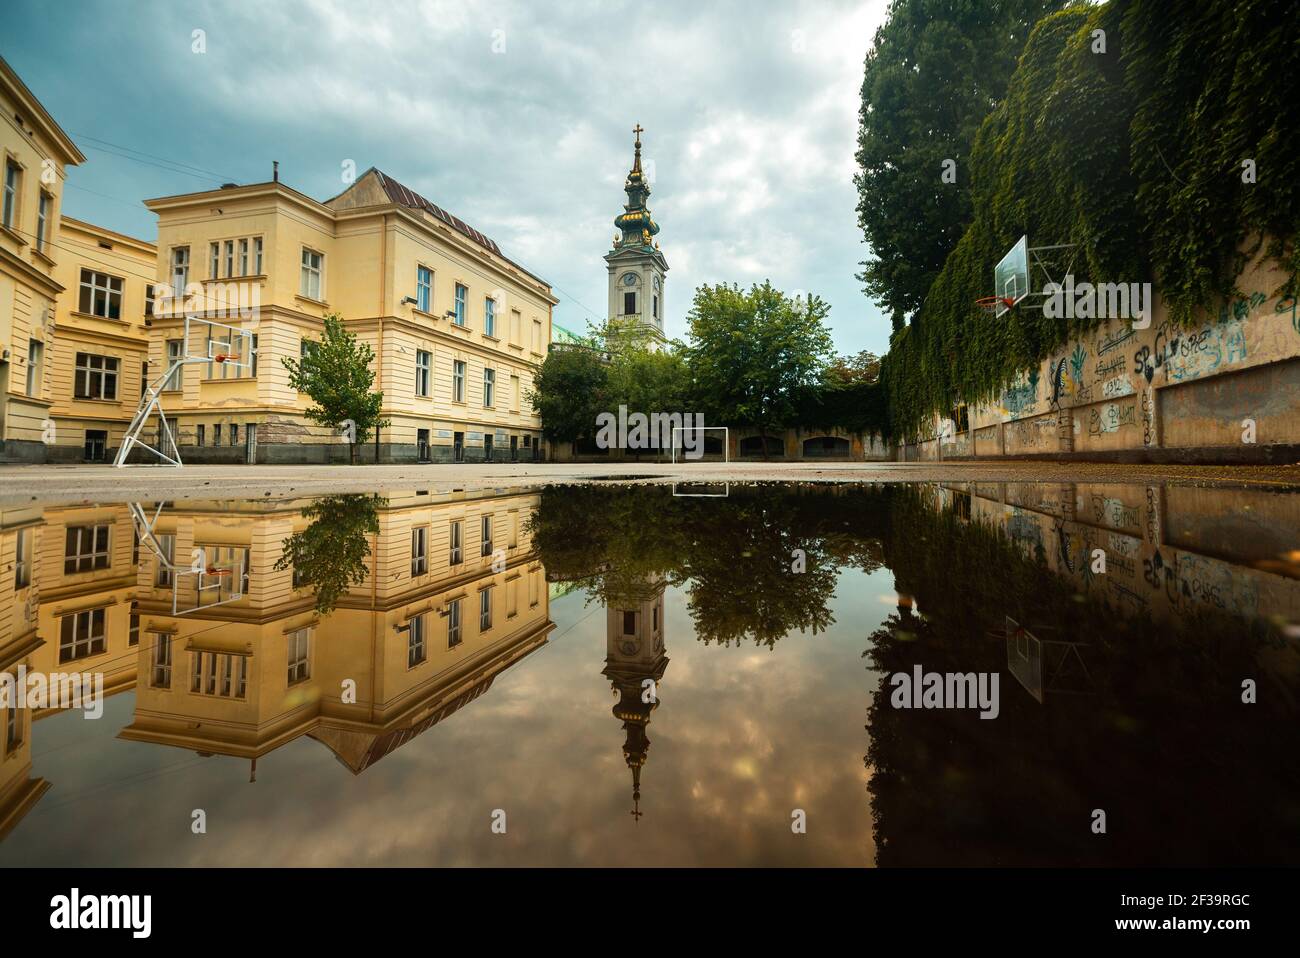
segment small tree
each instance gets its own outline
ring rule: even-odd
[[[373,350],[346,329],[339,314],[333,313],[324,317],[324,334],[318,343],[308,343],[300,359],[286,357],[281,360],[290,375],[290,385],[311,398],[314,404],[304,413],[311,421],[343,432],[349,443],[350,460],[356,462],[356,447],[367,440],[372,431],[388,425],[388,420],[380,418],[383,399],[383,391],[371,392],[376,376],[371,366],[375,358]]]
[[[831,338],[823,323],[830,307],[816,296],[791,299],[765,281],[745,292],[735,285],[702,286],[697,289],[689,318],[690,345],[687,358],[697,399],[714,418],[726,423],[746,423],[759,428],[766,459],[768,430],[793,422],[807,390],[819,382],[832,350]]]

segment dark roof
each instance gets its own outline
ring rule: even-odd
[[[461,233],[498,256],[503,256],[497,243],[479,231],[376,168],[375,172],[388,197],[394,202],[405,207],[427,211]]]

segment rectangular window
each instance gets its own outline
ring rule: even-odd
[[[10,693],[9,702],[6,708],[6,754],[12,754],[22,743],[22,717],[18,707],[18,694]]]
[[[15,550],[15,571],[14,590],[26,588],[30,583],[31,571],[31,529],[19,529],[16,535]]]
[[[454,359],[453,364],[452,398],[454,402],[464,403],[466,362]]]
[[[121,318],[123,278],[87,269],[81,269],[80,274],[79,303],[78,308],[81,313],[117,320]]]
[[[417,309],[426,312],[431,312],[432,298],[432,271],[425,266],[417,266]]]
[[[302,251],[300,289],[301,295],[311,299],[318,300],[322,299],[323,254],[304,247]]]
[[[209,275],[211,279],[215,279],[219,278],[220,272],[220,245],[217,241],[210,244],[210,264]]]
[[[456,325],[464,327],[466,323],[466,304],[467,288],[458,283],[455,286],[454,321]]]
[[[518,413],[520,409],[521,387],[521,382],[519,376],[511,375],[511,412]]]
[[[292,685],[310,678],[310,627],[294,631],[288,634],[287,670],[287,683]]]
[[[430,396],[431,370],[432,355],[429,351],[417,350],[416,359],[415,392],[417,396],[426,397]]]
[[[214,424],[213,435],[214,440],[213,445],[216,446],[220,446],[222,442],[222,424],[218,423],[219,424]]]
[[[461,605],[463,600],[458,598],[448,602],[448,648],[453,648],[461,643],[462,638],[461,631]]]
[[[454,566],[462,563],[462,533],[463,523],[459,520],[455,520],[450,523],[449,532],[449,564]]]
[[[75,356],[74,379],[74,398],[96,400],[116,400],[119,368],[119,359],[78,352]]]
[[[65,537],[65,552],[64,575],[74,574],[110,567],[110,540],[109,527],[106,525],[68,526]]]
[[[107,611],[103,608],[79,612],[62,617],[60,624],[59,663],[64,663],[103,653],[106,647],[105,624]]]
[[[206,437],[205,432],[205,424],[196,424],[196,445],[200,447],[204,446]]]
[[[493,549],[493,524],[491,515],[485,515],[481,517],[481,557],[491,556]]]
[[[495,370],[485,368],[483,376],[483,406],[490,409],[494,404]]]
[[[253,239],[254,261],[254,275],[263,275],[263,240],[260,236]]]
[[[426,639],[426,615],[422,614],[413,618],[409,621],[408,644],[408,668],[411,668],[425,661],[427,656]]]
[[[542,341],[542,326],[541,322],[537,320],[533,320],[532,349],[533,353],[541,354],[543,346]]]
[[[190,248],[186,246],[172,248],[171,261],[171,279],[173,290],[173,297],[180,298],[184,296],[188,283],[190,256]]]
[[[412,528],[411,541],[411,577],[422,575],[428,571],[427,543],[428,531],[426,527]]]
[[[633,611],[624,611],[623,615],[622,634],[626,636],[634,636],[636,633],[636,613]]]
[[[106,430],[86,430],[84,435],[83,450],[85,462],[102,462],[107,460],[107,450],[108,434]]]
[[[520,312],[516,310],[512,310],[511,315],[511,326],[509,336],[509,341],[512,345],[516,345],[522,347],[522,317]]]
[[[652,316],[657,319],[659,315],[659,298],[657,294],[654,294],[652,300]]]
[[[44,253],[48,242],[49,223],[52,204],[52,197],[48,193],[41,191],[39,196],[36,241],[36,251]]]
[[[170,588],[172,584],[172,564],[174,560],[175,534],[156,534],[155,536],[158,546],[159,555],[156,560],[155,586],[165,588]]]
[[[226,240],[224,244],[224,275],[229,278],[234,276],[234,267],[235,245],[233,240]]]
[[[480,622],[479,629],[480,633],[486,632],[490,630],[492,626],[492,594],[495,587],[487,587],[480,591],[479,595],[480,599]]]
[[[624,306],[623,311],[624,315],[633,315],[637,312],[636,307],[636,292],[624,292]]]
[[[245,238],[239,240],[238,252],[239,276],[247,276],[249,264],[249,240]]]
[[[506,585],[507,618],[514,617],[518,611],[518,577],[508,580]]]
[[[129,619],[128,646],[138,646],[140,635],[140,615],[135,609],[135,604],[133,601],[132,606],[132,610],[129,614]]]
[[[256,378],[258,374],[258,334],[252,334],[251,339],[250,346],[252,354],[250,358],[250,374],[251,378]]]
[[[170,689],[172,682],[172,650],[171,635],[164,633],[150,633],[153,647],[152,665],[150,677],[151,687]]]
[[[29,340],[28,365],[26,376],[26,392],[29,397],[37,397],[41,388],[44,346],[40,340]]]
[[[172,370],[172,366],[183,358],[184,340],[179,340],[166,340],[167,366],[171,371],[163,386],[163,390],[174,391],[181,390],[183,386],[183,366],[177,366]]]
[[[495,308],[496,304],[494,298],[488,297],[485,301],[485,311],[484,334],[488,336],[495,336]]]
[[[14,160],[6,160],[3,205],[3,227],[14,229],[16,223],[17,209],[20,194],[22,169]]]
[[[229,432],[230,440],[229,444],[232,446],[237,446],[239,441],[239,424],[231,424]]]
[[[146,318],[151,318],[154,316],[156,299],[155,288],[154,284],[146,284],[145,289],[145,297],[144,314]]]

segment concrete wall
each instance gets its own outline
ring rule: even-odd
[[[1130,320],[1109,320],[1082,338],[1072,340],[1033,369],[1024,371],[992,401],[969,408],[970,430],[946,433],[938,416],[929,435],[905,448],[905,458],[923,460],[1000,456],[1104,459],[1138,461],[1287,461],[1300,450],[1300,319],[1295,298],[1274,295],[1287,276],[1260,258],[1239,276],[1240,296],[1201,311],[1199,322],[1187,328],[1173,326],[1158,294],[1148,328],[1138,329]]]

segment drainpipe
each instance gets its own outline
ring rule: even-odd
[[[387,304],[386,243],[390,216],[386,213],[383,218],[380,237],[380,272],[378,321],[376,359],[377,366],[376,375],[376,384],[381,393],[383,388],[383,321]],[[380,428],[377,424],[375,430],[374,451],[375,463],[379,464],[380,448]]]

